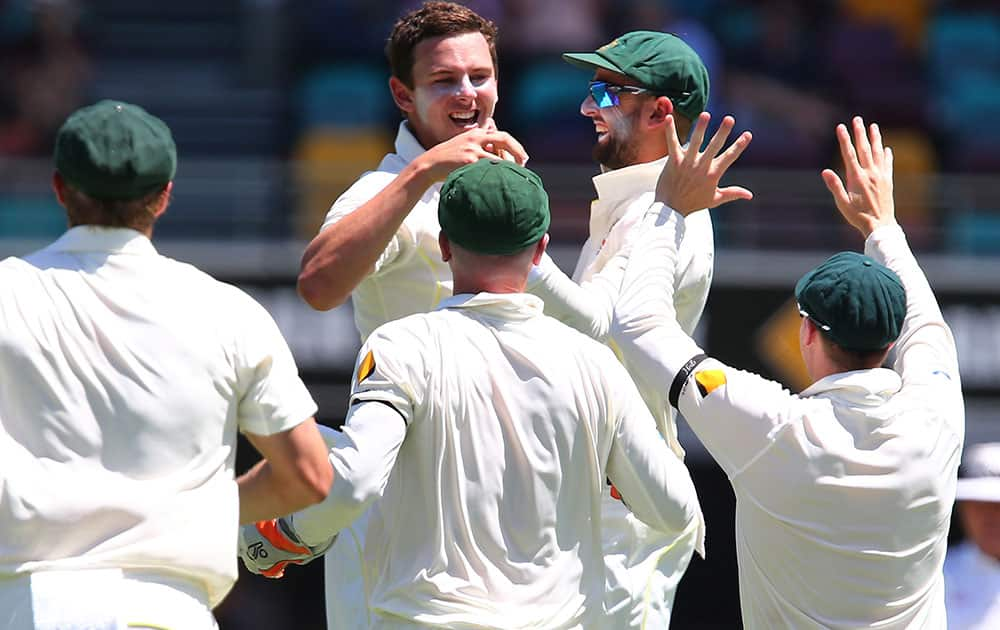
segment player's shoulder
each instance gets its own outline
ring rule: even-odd
[[[549,315],[542,315],[537,318],[536,323],[538,330],[536,334],[549,345],[559,347],[567,354],[575,354],[586,355],[592,360],[603,362],[608,361],[617,362],[613,352],[604,344]]]
[[[29,273],[36,268],[28,262],[26,260],[12,256],[0,260],[0,272],[11,274],[20,274]]]
[[[364,173],[339,196],[332,203],[327,213],[321,230],[330,226],[368,202],[389,185],[399,173],[380,169]]]
[[[9,291],[17,291],[19,287],[26,287],[35,283],[34,278],[36,278],[39,271],[35,266],[20,258],[12,257],[0,260],[0,290]]]
[[[404,344],[410,347],[421,347],[435,344],[434,339],[437,331],[447,327],[442,311],[427,312],[411,314],[385,323],[376,328],[368,338],[368,343],[383,345]]]
[[[373,196],[384,188],[398,176],[401,169],[380,169],[364,172],[337,200],[348,198],[361,196],[367,194]]]
[[[188,297],[196,300],[205,307],[230,315],[247,315],[265,310],[252,296],[238,286],[221,280],[193,264],[160,255],[161,263],[168,269],[167,276],[172,278],[174,286],[181,288]]]
[[[351,200],[366,200],[372,198],[396,178],[406,165],[398,155],[388,154],[377,169],[366,171],[337,198],[332,205],[333,209]]]

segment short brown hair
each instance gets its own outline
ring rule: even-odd
[[[149,230],[156,221],[156,213],[162,202],[162,196],[166,194],[166,187],[159,188],[139,198],[123,200],[104,200],[94,198],[67,184],[65,188],[64,201],[70,226],[85,225],[96,225],[132,229],[142,232]]]
[[[451,2],[431,1],[425,3],[419,8],[401,17],[394,26],[386,45],[385,51],[389,62],[391,73],[408,87],[413,88],[414,48],[422,41],[429,38],[450,35],[457,35],[476,31],[483,35],[489,47],[495,74],[498,67],[496,47],[497,30],[493,22],[484,18],[465,6]]]
[[[847,350],[826,336],[826,334],[817,328],[825,352],[830,359],[842,372],[876,368],[883,365],[888,355],[889,348],[866,351]]]

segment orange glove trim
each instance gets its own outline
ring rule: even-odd
[[[278,526],[277,519],[272,519],[267,521],[260,521],[255,524],[258,532],[276,548],[291,553],[310,554],[311,550],[304,546],[295,543],[288,539]]]

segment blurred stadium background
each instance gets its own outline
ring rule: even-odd
[[[756,199],[714,212],[718,255],[715,282],[699,335],[711,354],[802,388],[803,373],[796,345],[797,316],[789,299],[795,278],[836,250],[861,247],[856,235],[841,224],[817,173],[837,161],[832,126],[856,113],[879,122],[896,153],[898,213],[956,332],[967,399],[969,442],[1000,438],[1000,17],[996,2],[944,0],[469,0],[468,4],[499,24],[501,98],[495,118],[524,143],[552,196],[554,254],[570,270],[587,231],[593,126],[577,113],[589,76],[559,61],[559,52],[591,50],[623,31],[641,28],[677,32],[697,49],[711,70],[711,112],[735,114],[739,128],[751,128],[755,140],[729,178],[755,190]],[[60,235],[66,223],[49,190],[53,134],[70,110],[104,97],[136,102],[166,120],[175,133],[180,157],[174,200],[156,232],[158,249],[244,287],[272,312],[289,341],[327,424],[342,422],[352,362],[359,343],[348,305],[327,313],[311,312],[293,290],[299,257],[335,196],[390,149],[398,119],[388,94],[381,46],[397,15],[419,4],[413,0],[92,0],[0,0],[0,256],[23,254]],[[709,524],[709,559],[694,560],[677,596],[674,628],[731,628],[739,625],[732,494],[724,477],[688,432],[683,435]],[[223,629],[323,628],[322,569],[316,562],[275,583],[245,574],[217,614]],[[254,455],[241,448],[239,468],[252,464]]]

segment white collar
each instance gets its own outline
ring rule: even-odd
[[[132,229],[92,225],[82,225],[70,228],[58,239],[46,248],[52,251],[69,252],[99,252],[141,255],[156,255],[157,251],[149,239],[143,234]]]
[[[843,400],[854,405],[863,407],[868,406],[875,407],[883,404],[900,390],[902,385],[901,378],[897,372],[886,368],[875,368],[834,374],[821,379],[801,392],[801,397],[809,397],[829,393],[834,393],[838,400]]]
[[[499,294],[482,292],[477,294],[459,294],[442,300],[437,307],[438,310],[451,309],[469,309],[492,317],[509,320],[526,320],[542,315],[544,307],[542,300],[535,295],[523,293],[513,293]]]
[[[631,200],[639,194],[655,191],[656,184],[667,158],[664,157],[656,161],[638,164],[604,172],[591,178],[598,196],[597,202],[592,205],[590,221],[592,235],[597,234],[606,235],[628,208],[628,204],[621,202]]]
[[[410,163],[426,151],[417,139],[410,128],[407,121],[404,120],[400,123],[395,141],[395,151],[406,163]]]

